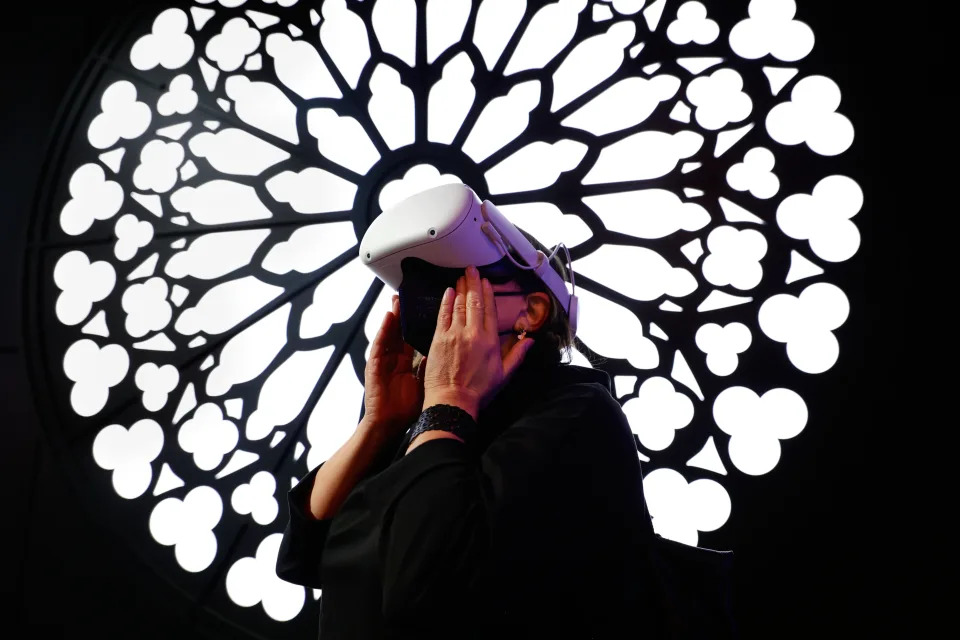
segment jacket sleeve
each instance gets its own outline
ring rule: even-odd
[[[387,624],[414,626],[427,616],[435,620],[443,611],[455,616],[460,602],[467,594],[481,592],[486,570],[496,562],[490,556],[492,545],[508,530],[513,516],[549,487],[559,470],[558,454],[577,431],[616,421],[612,407],[620,407],[598,383],[581,383],[548,394],[494,440],[478,458],[464,443],[451,439],[435,439],[422,444],[369,482],[367,489],[372,504],[382,508],[379,554],[382,577],[382,611]]]
[[[323,550],[332,519],[315,520],[307,512],[309,499],[317,472],[326,463],[322,463],[302,478],[287,494],[288,514],[288,522],[281,541],[276,566],[277,577],[289,582],[315,588],[322,588],[322,579],[320,567]]]
[[[317,473],[326,461],[312,470],[287,492],[288,520],[282,538],[276,565],[276,575],[285,581],[313,588],[322,588],[321,561],[327,537],[334,518],[316,520],[308,513],[310,497]],[[358,485],[386,467],[403,437],[402,433],[395,438],[387,442],[358,482]]]

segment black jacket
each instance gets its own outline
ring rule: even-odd
[[[405,435],[361,480],[332,519],[315,521],[304,513],[316,468],[288,492],[289,520],[278,555],[277,574],[286,581],[321,589],[320,636],[321,640],[399,638],[499,638],[523,634],[529,637],[623,638],[627,629],[649,638],[665,637],[662,592],[656,586],[651,551],[656,542],[643,499],[642,478],[635,440],[605,372],[555,361],[525,361],[509,384],[479,416],[480,437],[472,446],[450,439],[433,439],[404,456],[410,438]]]

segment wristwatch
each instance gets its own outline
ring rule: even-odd
[[[423,411],[412,429],[410,437],[410,443],[421,433],[432,430],[443,430],[454,434],[467,443],[472,441],[478,429],[477,424],[469,413],[459,407],[443,404],[437,404]]]

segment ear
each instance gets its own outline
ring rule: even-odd
[[[547,321],[550,316],[552,302],[550,298],[546,293],[540,292],[532,292],[526,296],[526,307],[525,311],[529,325],[528,332],[534,332],[541,328]]]

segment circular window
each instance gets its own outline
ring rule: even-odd
[[[834,81],[803,65],[815,41],[792,0],[698,1],[346,0],[200,0],[133,19],[93,58],[60,125],[28,251],[30,347],[41,356],[32,372],[49,430],[89,492],[159,573],[222,617],[271,633],[292,620],[313,628],[321,593],[283,582],[273,573],[290,485],[332,454],[351,434],[361,414],[365,357],[393,294],[358,259],[359,241],[379,211],[418,191],[448,182],[465,182],[547,246],[563,242],[570,248],[582,310],[572,364],[606,369],[634,433],[654,528],[665,537],[696,545],[729,521],[735,478],[761,482],[818,415],[801,394],[806,377],[829,373],[841,353],[835,332],[847,319],[850,306],[833,273],[860,248],[855,217],[864,195],[842,166],[855,134]]]

